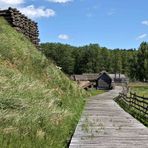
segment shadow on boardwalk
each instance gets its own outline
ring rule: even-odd
[[[117,97],[121,91],[121,87],[116,87],[115,90],[112,90],[106,93],[93,97],[89,98],[81,118],[78,124],[70,145],[69,148],[148,148],[148,129],[138,121],[132,117],[132,116],[127,113],[114,102],[113,98]]]

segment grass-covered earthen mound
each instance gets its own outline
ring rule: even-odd
[[[0,147],[5,148],[5,147],[14,148],[39,148],[43,147],[58,148],[66,147],[66,146],[78,120],[84,105],[84,99],[85,92],[78,88],[76,84],[72,83],[61,71],[57,69],[51,61],[47,60],[45,56],[35,48],[35,47],[23,34],[19,33],[13,28],[8,24],[4,18],[0,17]]]

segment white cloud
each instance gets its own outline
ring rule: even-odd
[[[63,3],[72,2],[74,0],[48,0],[49,2],[58,3]]]
[[[51,9],[45,9],[44,7],[40,7],[36,8],[34,5],[30,5],[30,6],[19,8],[20,11],[27,16],[31,18],[35,18],[46,17],[50,17],[55,16],[55,11]]]
[[[67,35],[65,34],[60,34],[59,36],[58,34],[58,38],[63,40],[67,40],[71,38]]]
[[[24,0],[0,0],[0,3],[3,3],[11,5],[18,5],[24,3]]]
[[[51,9],[47,9],[49,8],[45,9],[44,7],[35,7],[34,5],[24,6],[23,3],[25,3],[26,0],[0,0],[0,9],[7,9],[9,7],[17,8],[19,10],[24,14],[30,18],[37,18],[46,17],[50,17],[55,16],[55,11]]]
[[[142,34],[138,36],[137,39],[138,40],[139,40],[143,39],[147,37],[147,34]]]
[[[148,27],[148,20],[147,20],[140,22],[144,25],[147,25]]]
[[[0,9],[5,9],[9,7],[16,7],[24,3],[24,0],[0,0]]]

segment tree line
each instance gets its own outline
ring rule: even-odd
[[[133,80],[146,81],[148,80],[148,42],[142,42],[139,48],[137,49],[116,49],[112,50],[105,47],[101,47],[97,44],[92,44],[80,47],[76,47],[65,44],[57,43],[42,43],[41,46],[41,51],[45,54],[47,58],[51,59],[54,61],[56,65],[60,66],[65,73],[70,75],[72,74],[93,73],[98,73],[102,71],[103,70],[105,70],[110,73],[121,73],[126,74],[129,78]]]

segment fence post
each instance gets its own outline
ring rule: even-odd
[[[146,111],[145,110],[144,107],[145,109],[144,101],[144,94],[143,96],[143,100],[142,98],[143,102],[143,106],[142,110]],[[144,114],[144,116],[145,116],[145,115]]]
[[[136,101],[135,97],[136,99],[136,92],[134,92],[134,101],[133,99],[134,103],[133,105],[135,105]]]
[[[132,108],[132,93],[130,91],[130,105]]]
[[[143,117],[147,117],[148,105],[145,111],[145,116]]]

